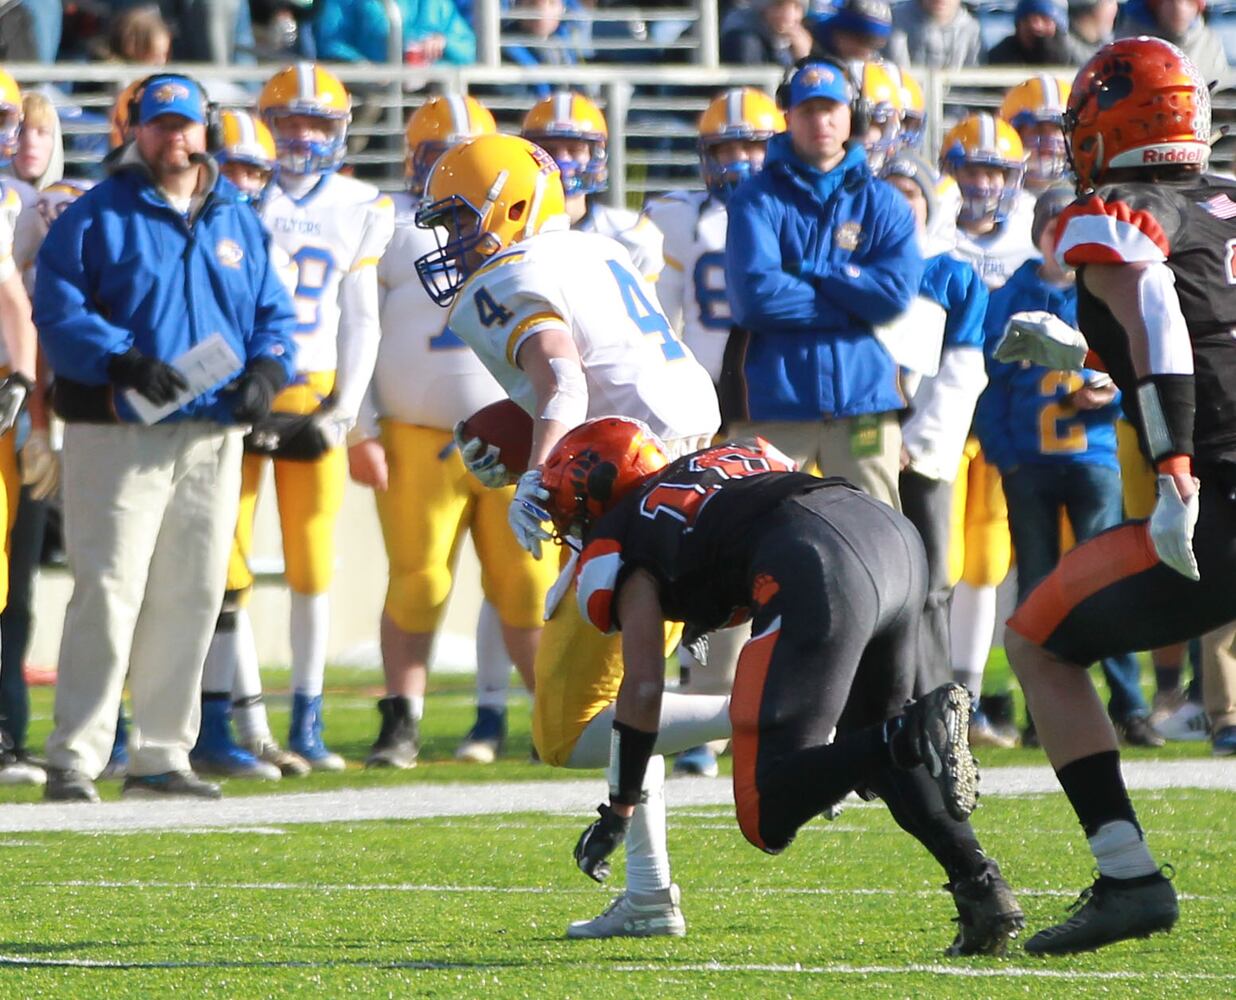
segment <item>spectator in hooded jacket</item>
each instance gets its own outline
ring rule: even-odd
[[[1067,10],[1063,0],[1019,0],[1014,15],[1014,32],[991,49],[987,57],[987,63],[995,65],[1057,66],[1070,64],[1070,54],[1067,38]]]
[[[1206,82],[1226,81],[1231,71],[1222,42],[1217,33],[1205,24],[1202,17],[1206,0],[1129,0],[1116,33],[1120,38],[1147,35],[1159,37],[1177,46],[1194,62]]]
[[[813,45],[812,35],[804,22],[806,0],[753,0],[750,7],[735,10],[726,16],[721,26],[720,60],[723,64],[740,65],[773,65],[788,67],[809,54]]]
[[[319,0],[315,11],[314,30],[319,58],[328,61],[381,63],[388,61],[389,22],[382,4],[371,0]],[[406,61],[424,64],[444,63],[458,65],[473,64],[476,60],[476,39],[472,28],[462,15],[454,0],[397,0],[403,19],[403,43]]]
[[[1081,65],[1102,46],[1113,40],[1115,20],[1119,11],[1118,0],[1069,0],[1069,33],[1067,41],[1070,49],[1070,64]]]
[[[892,29],[886,57],[903,67],[919,67],[953,69],[978,65],[982,54],[982,43],[979,23],[962,5],[960,0],[909,0],[893,8]]]
[[[870,61],[877,58],[887,44],[891,31],[892,15],[888,4],[883,0],[845,0],[844,4],[834,13],[812,20],[810,26],[815,42],[815,55],[835,59],[844,63]]]

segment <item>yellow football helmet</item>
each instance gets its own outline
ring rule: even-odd
[[[862,76],[858,109],[868,133],[863,137],[869,165],[873,173],[878,173],[887,158],[897,148],[903,107],[902,87],[885,63],[871,61],[862,64],[861,70]]]
[[[119,92],[115,99],[109,115],[110,126],[109,139],[109,148],[114,149],[124,144],[130,137],[130,111],[140,99],[147,77],[132,82]]]
[[[525,116],[521,129],[521,136],[541,145],[546,140],[576,140],[588,143],[590,156],[586,163],[570,158],[557,160],[564,190],[567,195],[596,193],[604,190],[607,183],[607,149],[608,129],[605,117],[593,102],[581,94],[570,91],[558,91],[534,105]]]
[[[786,129],[785,116],[770,96],[757,88],[741,87],[729,89],[711,101],[699,120],[699,151],[702,173],[707,189],[723,201],[742,181],[759,172],[763,165],[763,154],[722,164],[716,156],[716,147],[722,143],[736,141],[766,144],[773,135]]]
[[[277,164],[277,152],[273,137],[267,125],[248,111],[229,109],[222,112],[219,119],[221,144],[215,155],[222,167],[232,163],[245,164],[265,172],[264,183],[259,191],[241,191],[242,200],[251,201],[259,197],[272,176]]]
[[[907,71],[902,69],[893,63],[883,63],[884,68],[901,89],[902,106],[899,145],[918,150],[922,145],[926,120],[926,106],[925,99],[920,83]]]
[[[1038,74],[1008,90],[1000,109],[1000,116],[1017,130],[1028,155],[1027,178],[1037,187],[1044,187],[1065,176],[1068,166],[1062,121],[1072,85],[1067,80],[1047,74]]]
[[[440,306],[449,305],[468,276],[482,263],[518,241],[533,236],[566,213],[560,173],[554,159],[540,147],[523,138],[495,133],[472,138],[447,150],[432,168],[426,187],[424,205],[415,215],[420,228],[435,229],[439,247],[415,261],[417,272],[430,297]]]
[[[346,152],[346,131],[351,119],[351,98],[341,81],[322,66],[308,62],[301,62],[278,71],[264,86],[259,97],[259,112],[274,134],[280,164],[291,173],[300,174],[327,172],[338,168]],[[279,119],[292,115],[318,118],[327,123],[328,136],[325,140],[285,137],[280,134]]]
[[[409,190],[418,195],[424,192],[425,184],[434,163],[448,149],[469,138],[496,132],[496,123],[492,114],[472,96],[448,94],[429,98],[410,118],[405,131],[407,146],[405,169]]]
[[[22,119],[22,97],[20,89],[14,79],[7,71],[0,69],[0,166],[7,166],[16,152]]]
[[[1025,156],[1021,139],[1011,125],[989,113],[971,114],[951,129],[944,138],[940,154],[940,168],[957,180],[962,197],[962,204],[959,217],[962,222],[976,222],[991,215],[998,222],[1008,217],[1021,189],[1024,176]],[[961,177],[960,170],[967,166],[995,167],[1003,176],[1003,185],[998,187],[987,181],[978,182]]]

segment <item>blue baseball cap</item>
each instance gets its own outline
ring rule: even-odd
[[[790,80],[787,107],[793,108],[805,101],[820,98],[840,103],[849,104],[852,100],[852,88],[845,74],[839,67],[829,63],[807,63],[798,69]]]
[[[197,123],[206,123],[206,98],[199,84],[189,78],[176,75],[163,75],[152,78],[144,88],[139,104],[137,124],[144,125],[161,115],[170,114],[180,115]]]
[[[1053,20],[1061,31],[1067,30],[1068,22],[1068,8],[1064,0],[1019,0],[1016,6],[1014,14],[1014,22],[1016,23],[1032,15],[1037,14],[1045,16]]]

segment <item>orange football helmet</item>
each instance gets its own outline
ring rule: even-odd
[[[1210,156],[1211,104],[1209,89],[1194,63],[1179,49],[1160,38],[1142,37],[1121,39],[1103,47],[1081,68],[1075,79],[1064,116],[1064,128],[1079,193],[1095,188],[1110,169],[1154,167],[1177,164],[1194,164],[1205,170]]]
[[[590,525],[610,510],[623,498],[670,462],[663,444],[643,422],[631,418],[614,416],[589,420],[565,434],[550,453],[542,467],[542,485],[551,494],[546,505],[559,540],[572,535],[581,538]]]

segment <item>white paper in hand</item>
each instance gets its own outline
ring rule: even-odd
[[[124,397],[144,424],[154,424],[179,409],[191,400],[239,375],[243,368],[242,361],[221,334],[214,333],[187,351],[171,363],[185,378],[188,385],[174,400],[161,406],[152,403],[133,389],[126,390]]]

